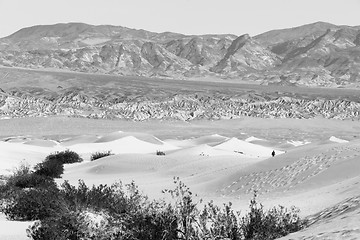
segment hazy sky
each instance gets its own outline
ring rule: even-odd
[[[260,33],[274,29],[288,28],[318,21],[330,22],[334,24],[356,26],[360,25],[360,0],[0,0],[0,37],[6,36],[22,28],[35,25],[43,25],[70,22],[82,22],[95,25],[108,24],[159,32],[169,31],[188,34],[223,33],[232,33],[238,35],[248,33],[253,36]]]

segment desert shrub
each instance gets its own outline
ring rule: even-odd
[[[275,239],[300,230],[305,227],[306,222],[300,219],[298,209],[294,207],[287,209],[281,206],[273,208],[267,211],[264,210],[262,205],[257,203],[256,198],[256,191],[249,205],[250,210],[244,217],[240,217],[240,213],[231,209],[232,203],[224,204],[223,208],[218,207],[211,202],[207,203],[202,211],[197,210],[197,205],[202,201],[194,202],[191,191],[177,178],[173,181],[178,186],[173,190],[167,190],[176,200],[173,207],[178,225],[178,237],[181,239],[234,239],[232,240],[242,239],[247,240],[262,239],[266,240]]]
[[[97,186],[93,185],[91,188],[86,185],[83,180],[79,180],[77,188],[69,183],[67,180],[61,186],[60,192],[70,209],[70,210],[75,211],[81,209],[87,208],[91,208],[96,211],[101,210],[105,210],[111,212],[115,214],[120,214],[126,211],[127,200],[125,195],[125,191],[121,182],[115,183],[110,186],[101,184]]]
[[[210,202],[205,205],[201,212],[198,207],[202,200],[197,200],[188,187],[177,178],[174,178],[176,186],[173,190],[163,190],[174,198],[171,203],[167,203],[163,200],[149,201],[147,197],[140,192],[134,183],[124,185],[120,182],[110,185],[103,185],[88,187],[81,179],[76,187],[65,181],[60,188],[41,188],[19,189],[4,202],[2,210],[10,219],[23,220],[32,220],[39,219],[27,231],[29,236],[33,239],[100,239],[122,239],[126,240],[147,239],[151,240],[164,239],[227,239],[237,240],[258,239],[274,239],[299,230],[304,227],[304,222],[300,219],[296,208],[287,209],[279,207],[265,211],[262,205],[257,203],[255,194],[249,205],[251,211],[241,218],[240,213],[233,210],[231,203],[219,207]]]
[[[49,177],[36,174],[31,170],[30,166],[25,164],[21,164],[19,167],[14,170],[13,175],[9,176],[6,182],[6,185],[13,188],[13,187],[18,188],[29,188],[42,187],[44,188],[55,185],[55,183],[53,179]]]
[[[82,162],[83,160],[76,152],[72,151],[71,151],[67,149],[67,150],[59,152],[56,152],[49,155],[45,158],[45,161],[57,161],[63,164],[69,164],[73,163]]]
[[[61,205],[57,186],[53,178],[43,173],[46,173],[47,167],[53,171],[54,167],[48,163],[54,163],[50,161],[43,165],[39,165],[38,171],[33,172],[28,165],[22,165],[14,171],[13,175],[8,176],[4,184],[0,188],[0,211],[4,213],[10,220],[33,220],[46,218],[57,212]]]
[[[52,216],[43,220],[38,220],[33,223],[26,231],[29,238],[33,240],[59,240],[78,239],[82,239],[81,233],[79,229],[79,222],[75,213],[71,212],[64,212],[56,216]]]
[[[165,152],[157,150],[156,153],[156,155],[160,156],[164,156],[165,154]]]
[[[111,153],[111,151],[106,151],[102,152],[96,152],[91,155],[90,160],[92,161],[108,156],[113,155],[115,154]]]
[[[3,176],[3,178],[0,185],[0,199],[6,198],[10,191],[13,190],[15,189],[13,188],[19,188],[15,186],[18,185],[18,181],[22,181],[23,176],[30,174],[31,174],[31,170],[29,165],[24,163],[21,163],[19,167],[15,168],[12,175],[10,176]]]
[[[80,239],[112,240],[119,239],[118,236],[122,235],[121,223],[112,218],[108,215],[102,212],[97,212],[86,209],[88,210],[76,211],[67,211],[56,217],[51,217],[41,221],[37,221],[27,229],[27,236],[34,240],[57,240]]]
[[[8,184],[14,187],[22,188],[45,188],[50,187],[55,185],[54,179],[47,176],[40,175],[30,172],[32,173],[26,173],[22,175],[15,176],[11,176],[8,181],[7,184]]]
[[[149,205],[135,213],[128,216],[125,222],[126,230],[126,235],[125,239],[147,239],[151,240],[164,239],[178,239],[178,230],[179,232],[177,215],[171,205],[164,204],[160,204],[157,202]]]
[[[12,190],[11,192],[12,194],[5,199],[3,199],[1,204],[0,211],[4,213],[8,219],[12,220],[27,221],[46,219],[59,213],[63,205],[58,193],[58,189],[55,187],[51,187],[47,188],[35,188],[23,190]]]
[[[29,164],[25,162],[21,162],[20,165],[13,170],[13,175],[11,176],[16,176],[28,174],[32,172],[31,169],[30,165]]]
[[[306,222],[300,219],[299,214],[298,216],[299,210],[293,206],[291,209],[287,209],[281,206],[273,208],[267,211],[264,210],[262,205],[257,203],[256,198],[256,193],[254,193],[254,196],[249,205],[250,210],[248,214],[241,219],[241,228],[243,235],[243,239],[247,240],[248,239],[254,240],[261,239],[275,239],[286,235],[290,233],[298,231],[304,228]]]
[[[30,188],[55,188],[56,184],[54,180],[49,177],[35,174],[31,171],[29,166],[25,165],[20,165],[20,167],[14,170],[13,175],[4,177],[4,180],[2,184],[0,184],[0,201],[8,198],[20,191],[20,190]]]
[[[213,204],[212,201],[205,205],[203,210],[200,215],[199,221],[200,229],[200,234],[201,239],[224,239],[222,238],[231,239],[235,239],[233,240],[241,239],[241,230],[239,224],[239,220],[238,220],[240,213],[235,211],[231,209],[232,203],[224,204],[224,207],[222,208]]]
[[[79,155],[75,152],[69,150],[65,150],[65,151],[58,152],[48,155],[43,162],[36,165],[35,168],[35,174],[45,176],[52,178],[60,178],[63,173],[64,169],[63,164],[68,164],[72,163],[81,162],[82,160]]]
[[[60,178],[63,173],[64,170],[63,163],[55,159],[47,159],[41,163],[39,163],[34,167],[35,171],[34,173],[38,175],[44,176],[52,178]]]
[[[111,222],[111,219],[106,216],[104,218],[103,214],[85,210],[76,212],[73,211],[65,212],[58,216],[45,219],[41,221],[37,221],[27,229],[27,236],[34,240],[41,240],[46,239],[57,240],[80,239],[92,239],[101,240],[124,239],[122,238],[118,238],[122,233],[121,223],[115,221]]]
[[[188,187],[184,183],[180,181],[178,177],[174,179],[174,184],[176,185],[175,189],[171,190],[167,189],[163,191],[166,193],[169,193],[175,201],[175,203],[173,207],[176,218],[178,222],[178,231],[181,239],[191,239],[192,236],[198,236],[198,229],[194,226],[198,224],[198,219],[199,211],[197,205],[203,200],[199,200],[199,202],[194,202],[192,193]]]
[[[177,223],[176,218],[171,207],[163,202],[158,201],[150,202],[147,197],[140,193],[137,187],[134,183],[128,184],[124,186],[119,182],[110,186],[104,185],[88,187],[80,179],[78,187],[73,186],[66,182],[62,183],[59,193],[65,206],[60,214],[44,219],[40,222],[36,223],[28,229],[28,235],[34,239],[137,239],[175,239],[177,232]]]
[[[115,236],[122,232],[121,223],[114,218],[109,214],[103,211],[95,211],[91,209],[86,209],[76,213],[76,225],[78,229],[78,235],[82,235],[82,239],[116,239]]]

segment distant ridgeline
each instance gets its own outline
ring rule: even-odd
[[[333,87],[359,87],[360,73],[360,26],[339,26],[322,22],[318,22],[294,28],[271,31],[252,37],[247,34],[236,36],[231,34],[185,35],[171,32],[157,33],[117,26],[96,26],[80,23],[75,23],[35,26],[22,29],[7,37],[0,39],[0,65],[12,67],[61,69],[75,71],[93,73],[105,73],[126,76],[137,76],[171,78],[180,79],[203,77],[210,77],[230,79],[240,79],[268,84]]]

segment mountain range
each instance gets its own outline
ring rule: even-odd
[[[294,28],[270,31],[256,36],[250,36],[246,34],[238,36],[231,34],[186,35],[172,32],[156,33],[144,30],[137,30],[124,27],[105,25],[95,26],[82,23],[71,23],[36,26],[22,29],[9,36],[0,39],[0,65],[10,67],[58,69],[90,73],[101,73],[128,76],[137,76],[178,79],[189,79],[210,78],[238,80],[268,85],[332,87],[348,87],[355,88],[360,86],[360,26],[339,26],[322,22],[318,22]]]

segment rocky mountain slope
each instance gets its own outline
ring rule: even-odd
[[[252,37],[246,34],[238,37],[230,34],[226,35],[212,35],[190,36],[170,32],[158,33],[115,26],[94,26],[81,23],[74,23],[39,26],[22,29],[7,37],[0,39],[0,65],[7,66],[31,68],[51,68],[93,73],[102,73],[131,76],[162,77],[180,79],[213,77],[217,78],[236,79],[264,84],[305,86],[340,87],[360,87],[360,27],[338,26],[327,23],[320,22],[289,29],[271,31]]]

